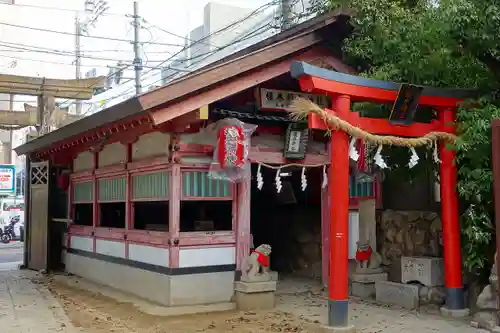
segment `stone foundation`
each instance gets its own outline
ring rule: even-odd
[[[409,309],[414,309],[419,307],[419,287],[416,285],[404,284],[385,281],[380,281],[375,283],[376,295],[376,300],[381,303],[385,304],[394,305],[398,305],[404,308]]]
[[[383,260],[383,264],[388,267],[389,281],[401,282],[401,256],[422,257],[438,257],[442,256],[442,247],[440,244],[440,238],[442,230],[441,220],[437,213],[420,211],[402,211],[387,210],[377,213],[377,248]]]
[[[243,282],[239,281],[235,283],[235,291],[234,300],[238,309],[241,310],[258,310],[273,309],[275,306],[275,301],[276,281],[256,282]]]
[[[376,296],[375,283],[379,281],[387,281],[388,277],[387,273],[363,274],[356,273],[351,276],[351,291],[353,295],[358,297],[365,298],[373,298]]]

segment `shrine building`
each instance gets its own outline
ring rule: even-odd
[[[364,121],[354,113],[349,114],[350,100],[395,101],[399,85],[358,78],[354,70],[341,61],[341,41],[352,32],[347,15],[337,12],[319,16],[198,70],[157,89],[132,98],[23,144],[15,149],[17,155],[26,155],[28,169],[26,220],[27,255],[24,261],[28,268],[54,270],[63,268],[68,272],[167,306],[177,306],[231,302],[234,291],[234,281],[239,279],[242,262],[250,252],[252,243],[272,245],[271,268],[281,274],[287,271],[287,258],[295,259],[285,240],[291,224],[317,228],[319,241],[319,275],[330,288],[329,323],[333,326],[347,326],[347,306],[348,260],[354,260],[360,235],[375,247],[375,210],[381,207],[381,186],[376,174],[363,179],[359,176],[358,163],[349,162],[347,133],[332,131],[332,137],[325,135],[326,124],[317,117],[309,116],[309,122],[289,118],[290,103],[298,97],[305,98],[326,109],[332,108],[361,127],[379,133],[407,136],[420,136],[429,132],[429,126],[411,126],[412,134],[399,125],[394,129],[388,123]],[[443,189],[443,226],[451,236],[445,239],[446,286],[454,308],[463,308],[456,197],[453,189]],[[240,123],[253,129],[247,143],[227,156],[220,155],[223,128]],[[243,164],[236,182],[212,176],[211,165],[224,159],[228,163],[239,161]],[[424,90],[421,102],[449,109],[457,102],[453,97],[436,98],[440,92]],[[441,181],[453,185],[456,174],[445,152]],[[443,125],[438,121],[430,130],[440,130]],[[444,121],[453,120],[446,110]]]

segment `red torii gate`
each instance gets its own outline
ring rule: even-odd
[[[302,90],[309,93],[326,94],[331,97],[333,110],[326,110],[353,125],[374,134],[408,137],[421,137],[431,132],[440,132],[455,133],[454,122],[457,105],[466,98],[472,96],[475,91],[462,89],[447,89],[424,87],[418,103],[435,108],[438,112],[438,120],[434,120],[430,123],[414,123],[407,125],[395,125],[388,120],[361,117],[359,113],[351,112],[351,101],[358,102],[392,103],[396,100],[401,84],[364,78],[335,72],[300,62],[294,62],[291,67],[291,75],[298,79]],[[328,324],[334,329],[338,328],[344,331],[350,328],[348,321],[348,234],[349,138],[347,133],[339,130],[331,132],[331,163],[329,181],[330,207],[330,254]],[[456,192],[457,172],[454,163],[454,151],[446,149],[444,143],[440,143],[440,177],[446,296],[446,303],[442,310],[443,314],[468,315],[463,292],[461,252],[458,207],[458,197]],[[327,129],[325,122],[316,115],[310,113],[308,126],[312,129]]]

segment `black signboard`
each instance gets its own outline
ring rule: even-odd
[[[289,160],[301,160],[305,158],[306,151],[309,135],[308,122],[303,123],[293,123],[289,125],[287,129],[285,138],[284,157]]]
[[[389,119],[391,123],[405,125],[409,125],[413,123],[415,114],[417,108],[419,103],[419,99],[423,91],[423,87],[407,84],[402,84],[398,93],[397,99],[394,103]]]

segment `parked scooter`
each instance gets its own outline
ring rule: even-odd
[[[15,225],[20,222],[20,217],[21,216],[17,215],[11,217],[8,224],[5,226],[3,231],[1,235],[0,234],[0,239],[2,243],[9,243],[11,240],[16,238],[15,232],[14,230]]]

